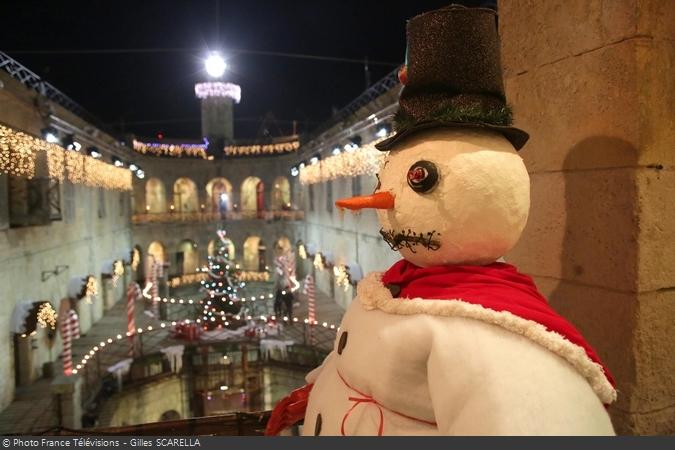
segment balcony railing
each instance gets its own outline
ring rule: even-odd
[[[238,211],[216,212],[174,212],[134,214],[131,221],[136,224],[171,223],[188,223],[258,219],[269,221],[278,220],[304,220],[304,211],[294,210],[264,210],[262,211]]]

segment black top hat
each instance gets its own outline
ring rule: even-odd
[[[399,99],[399,109],[395,118],[395,135],[375,145],[380,150],[389,150],[397,143],[406,137],[421,130],[438,127],[481,128],[494,130],[503,134],[516,149],[520,149],[530,137],[527,133],[511,126],[513,116],[505,99],[500,62],[499,42],[495,11],[485,8],[468,8],[458,5],[453,5],[416,16],[409,20],[407,26],[407,47],[406,64],[399,73],[399,78],[404,86]]]

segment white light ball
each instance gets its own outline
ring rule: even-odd
[[[530,202],[530,190],[529,177],[522,159],[511,144],[499,133],[482,130],[463,130],[439,128],[417,134],[405,140],[388,155],[379,176],[381,185],[378,191],[388,191],[396,197],[394,209],[377,211],[379,221],[384,231],[392,230],[396,233],[431,234],[439,245],[437,250],[430,249],[419,243],[401,247],[399,251],[405,259],[420,267],[451,264],[490,264],[505,254],[516,244],[527,221]],[[439,180],[435,187],[426,193],[415,192],[408,184],[407,175],[412,165],[421,160],[432,162],[438,168]]]
[[[217,78],[221,77],[224,73],[227,67],[227,65],[222,57],[217,53],[213,53],[205,60],[205,68],[208,74],[212,77]]]

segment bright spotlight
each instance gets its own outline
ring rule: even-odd
[[[47,127],[42,129],[42,135],[45,140],[50,143],[59,143],[60,141],[59,137],[58,136],[58,131],[51,127]]]
[[[138,166],[136,164],[132,163],[131,164],[130,162],[129,167],[130,170],[136,172],[134,171],[138,170]]]
[[[227,68],[227,65],[224,60],[219,54],[214,52],[210,54],[208,58],[205,61],[205,68],[207,72],[210,76],[214,78],[218,78],[222,76]]]
[[[291,175],[294,177],[298,175],[299,173],[299,171],[297,167],[292,167],[291,170]]]

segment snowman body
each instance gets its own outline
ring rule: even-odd
[[[358,284],[357,295],[344,316],[333,350],[321,366],[307,375],[307,382],[313,384],[307,403],[303,431],[304,435],[611,435],[615,433],[604,405],[614,402],[617,394],[602,366],[579,334],[576,338],[543,317],[510,306],[519,304],[517,289],[493,296],[489,287],[463,291],[461,283],[451,285],[467,295],[448,298],[436,295],[448,285],[443,281],[430,283],[414,277],[434,294],[431,298],[395,298],[389,288],[402,288],[382,285],[382,273],[370,273]],[[493,262],[513,248],[525,227],[529,210],[529,177],[522,160],[508,140],[494,131],[438,128],[410,136],[387,155],[374,195],[337,201],[338,206],[353,209],[376,208],[384,240],[412,266],[423,269],[484,266],[491,271]],[[548,308],[533,283],[526,289],[543,304],[532,306],[532,311]],[[463,282],[471,285],[476,278],[468,278]],[[563,321],[552,309],[549,313]]]
[[[358,296],[350,306],[341,324],[334,348],[322,365],[307,376],[307,381],[314,384],[309,399],[303,430],[305,435],[613,435],[613,428],[601,400],[612,391],[599,372],[595,379],[584,377],[598,368],[588,361],[572,361],[549,348],[501,325],[498,314],[474,305],[449,300],[395,299],[379,281],[379,274],[373,273],[360,283]],[[550,347],[560,349],[560,342],[552,342]],[[531,332],[536,332],[537,324],[531,324]]]

